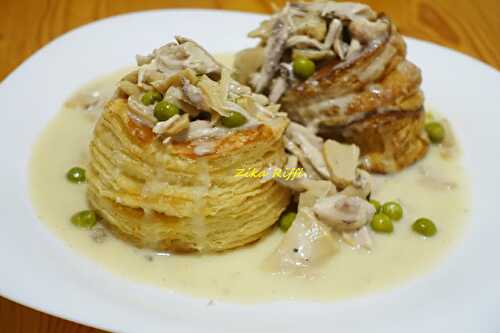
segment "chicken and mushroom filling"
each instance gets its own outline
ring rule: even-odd
[[[272,254],[268,261],[272,269],[287,273],[318,265],[340,250],[336,244],[339,239],[354,247],[372,248],[371,233],[367,227],[377,210],[368,200],[373,186],[369,173],[359,168],[360,162],[360,150],[356,145],[342,144],[332,140],[325,141],[310,129],[291,121],[283,137],[284,146],[288,154],[288,159],[285,168],[303,168],[305,177],[290,179],[278,178],[274,179],[292,190],[297,205],[295,219],[291,224],[276,252]]]
[[[231,77],[232,72],[221,64],[197,43],[187,38],[177,36],[175,42],[164,45],[146,56],[137,55],[137,68],[122,78],[118,85],[116,96],[127,98],[130,119],[140,125],[149,127],[164,144],[168,144],[173,140],[190,140],[203,137],[214,137],[227,134],[232,131],[270,122],[273,118],[283,116],[278,111],[280,106],[270,103],[266,96],[254,93],[250,88],[239,83]]]
[[[269,19],[262,22],[260,26],[248,34],[249,37],[260,39],[260,43],[257,47],[241,51],[237,56],[236,67],[239,81],[249,84],[258,93],[266,94],[273,103],[278,101],[287,89],[296,82],[309,76],[314,72],[315,64],[320,64],[328,61],[345,62],[351,61],[361,54],[364,50],[382,42],[390,34],[390,22],[384,17],[379,15],[366,5],[357,3],[326,1],[317,1],[313,2],[296,2],[287,4],[284,8]]]

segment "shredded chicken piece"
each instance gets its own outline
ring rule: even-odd
[[[202,93],[201,89],[190,83],[190,81],[186,79],[183,79],[182,91],[184,95],[187,99],[187,101],[199,110],[209,111],[209,108]]]
[[[191,122],[187,130],[180,133],[174,138],[179,141],[195,140],[197,139],[218,137],[226,134],[228,130],[224,128],[218,127],[213,127],[211,122],[203,120],[198,120]]]
[[[323,140],[319,137],[315,135],[313,131],[299,124],[292,122],[288,127],[285,135],[289,141],[296,145],[295,146],[299,148],[301,152],[298,157],[302,164],[304,165],[303,161],[305,157],[322,178],[329,178],[329,173],[324,160],[321,150]],[[296,154],[297,149],[291,152]],[[287,147],[292,147],[292,145],[287,145]]]
[[[168,119],[169,120],[159,122],[154,126],[153,131],[156,134],[165,134],[167,129],[171,127],[179,118],[180,120],[180,115],[177,114]]]
[[[138,98],[137,96],[133,95],[134,96],[129,96],[128,101],[129,110],[138,118],[134,118],[134,120],[139,119],[141,124],[145,125],[149,127],[153,127],[157,121],[154,115],[153,107],[144,105]]]
[[[178,135],[180,133],[189,128],[189,124],[190,124],[189,120],[189,116],[186,112],[185,114],[181,115],[179,119],[178,119],[170,126],[165,130],[163,134],[170,136]]]
[[[302,5],[306,8],[320,12],[320,16],[326,16],[333,15],[342,19],[353,20],[359,17],[361,17],[372,20],[376,18],[376,14],[369,6],[359,3],[343,2],[327,1],[322,2],[311,2],[313,3]]]
[[[198,74],[219,73],[221,69],[221,65],[200,46],[193,41],[184,37],[177,36],[176,39],[178,43],[169,43],[153,52],[154,57],[157,67],[161,72],[168,73],[172,71],[177,71],[182,69],[189,68],[193,70]]]
[[[308,48],[312,47],[314,48],[321,49],[323,48],[323,44],[317,40],[307,36],[301,35],[297,35],[289,38],[286,42],[286,47],[289,48],[295,47],[304,48]]]
[[[316,203],[313,208],[314,213],[318,216],[319,220],[331,226],[337,230],[354,230],[359,228],[368,223],[372,218],[375,213],[375,208],[365,200],[358,197],[351,197],[341,194],[337,194],[332,196],[319,199]]]
[[[327,50],[331,48],[336,40],[340,38],[341,38],[342,28],[342,24],[340,20],[338,19],[333,19],[330,24],[329,27],[322,49]]]
[[[167,136],[167,137],[177,135],[185,130],[189,128],[189,114],[184,114],[182,115],[175,115],[170,118],[166,121],[158,122],[153,129],[153,131],[155,134]],[[169,141],[165,142],[168,143]]]
[[[390,22],[384,15],[379,16],[367,5],[355,3],[328,1],[316,1],[312,2],[292,2],[270,19],[265,21],[248,36],[261,38],[261,43],[253,50],[260,55],[254,57],[257,61],[250,61],[251,51],[245,50],[237,57],[238,71],[244,74],[239,78],[248,83],[258,92],[264,92],[272,95],[274,101],[278,101],[285,81],[277,78],[284,76],[277,70],[278,63],[290,62],[289,53],[295,59],[302,57],[316,61],[337,57],[340,61],[339,65],[346,61],[352,61],[353,57],[358,56],[365,48],[369,48],[389,34],[390,28]],[[288,78],[287,87],[297,82],[297,78]]]
[[[373,22],[368,20],[364,18],[357,18],[350,23],[349,28],[352,35],[361,42],[369,43],[370,42],[381,38],[389,32],[389,24],[385,21],[381,20]]]
[[[190,140],[227,135],[231,132],[239,130],[239,128],[227,129],[220,125],[220,117],[229,116],[231,112],[237,112],[243,115],[248,121],[240,128],[246,128],[264,123],[268,125],[274,130],[272,119],[276,117],[281,117],[285,115],[278,112],[279,105],[269,103],[269,99],[265,96],[253,93],[250,87],[242,85],[231,77],[231,70],[218,63],[207,51],[194,41],[184,37],[177,36],[176,41],[162,46],[146,56],[136,56],[138,67],[121,80],[114,96],[119,98],[128,97],[129,117],[134,122],[150,127],[160,140],[167,144],[172,140],[179,141]],[[170,118],[166,121],[158,121],[153,113],[159,102],[168,102],[182,110],[181,114]],[[162,101],[155,99],[146,105],[141,100],[145,93],[151,91],[155,91],[161,93]],[[195,153],[208,154],[208,148],[202,147],[201,140]],[[203,114],[203,119],[210,119],[210,121],[195,120]]]
[[[300,35],[305,35],[310,37],[318,41],[320,41],[324,39],[327,29],[325,21],[319,17],[314,13],[309,13],[302,16],[293,16],[292,20],[293,24],[292,30],[293,34]]]

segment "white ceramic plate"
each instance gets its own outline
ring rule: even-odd
[[[179,34],[191,37],[215,52],[234,51],[256,43],[244,37],[246,32],[257,25],[263,16],[221,11],[154,11],[115,17],[90,24],[62,36],[40,50],[17,69],[0,86],[0,102],[2,113],[0,128],[1,175],[0,196],[1,219],[0,240],[0,295],[39,310],[85,324],[110,330],[133,332],[222,332],[247,332],[272,331],[299,332],[323,329],[334,332],[500,332],[498,311],[500,304],[500,268],[497,259],[500,229],[498,197],[500,162],[500,76],[498,71],[466,56],[429,43],[408,39],[409,58],[423,69],[426,100],[449,117],[463,145],[465,163],[473,182],[473,219],[462,242],[441,265],[430,273],[389,292],[328,304],[297,302],[282,302],[258,305],[239,305],[218,303],[214,306],[207,306],[207,300],[190,298],[117,278],[92,262],[79,256],[48,231],[36,218],[28,197],[27,164],[33,143],[50,118],[58,111],[64,99],[78,87],[102,74],[131,64],[136,53],[146,53]]]

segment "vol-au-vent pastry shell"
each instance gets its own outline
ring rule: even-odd
[[[383,42],[361,54],[356,60],[335,66],[322,66],[313,77],[314,84],[309,80],[290,89],[282,99],[283,106],[292,120],[307,124],[313,124],[321,136],[355,144],[361,148],[363,157],[362,162],[364,167],[373,172],[385,173],[392,172],[405,168],[423,157],[427,151],[427,143],[422,132],[425,114],[424,107],[424,96],[420,88],[422,78],[419,68],[406,59],[406,46],[402,37],[391,24],[391,33]],[[360,77],[367,78],[365,83]]]
[[[423,132],[424,106],[424,96],[420,88],[422,77],[419,67],[407,60],[405,40],[388,17],[360,3],[328,1],[292,1],[250,33],[250,37],[260,38],[257,47],[240,51],[236,57],[235,64],[240,82],[251,85],[258,93],[266,94],[272,102],[280,102],[282,111],[286,112],[292,121],[305,125],[324,138],[332,138],[341,142],[355,144],[361,149],[362,166],[371,172],[390,173],[403,169],[422,158],[427,151],[428,143]]]
[[[289,202],[289,191],[272,180],[265,182],[252,178],[236,177],[236,170],[242,168],[266,169],[271,165],[284,165],[286,161],[281,136],[287,124],[286,118],[278,118],[266,124],[258,124],[234,131],[229,130],[221,136],[171,142],[167,145],[156,139],[151,129],[130,120],[126,99],[117,98],[109,102],[96,125],[90,147],[90,164],[88,172],[88,198],[91,205],[97,210],[103,221],[116,235],[140,247],[146,247],[161,251],[219,251],[234,248],[258,240],[276,221]],[[210,146],[210,152],[202,155],[197,153],[199,146]]]

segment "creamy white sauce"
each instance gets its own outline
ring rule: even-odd
[[[226,300],[240,302],[257,302],[284,299],[301,299],[327,301],[364,295],[396,286],[430,270],[437,265],[461,238],[466,224],[469,206],[469,186],[459,159],[442,159],[439,147],[433,147],[426,158],[412,167],[396,175],[375,177],[375,190],[372,197],[380,201],[397,200],[402,204],[405,214],[401,221],[395,223],[395,232],[390,235],[373,234],[373,250],[353,249],[342,242],[340,251],[323,266],[307,277],[301,277],[273,274],[263,269],[263,263],[278,245],[283,235],[278,228],[255,244],[221,254],[188,255],[158,254],[135,248],[109,235],[99,242],[95,241],[95,232],[80,230],[68,222],[71,215],[80,210],[88,208],[85,196],[86,185],[69,183],[65,178],[66,171],[75,165],[85,166],[88,158],[88,147],[95,118],[84,111],[73,108],[64,107],[50,123],[40,137],[34,148],[30,166],[30,177],[32,200],[40,220],[77,253],[92,260],[117,275],[137,282],[150,284],[166,290],[179,292],[209,299]],[[435,237],[427,239],[416,234],[411,229],[411,223],[421,215],[435,220],[439,231]],[[101,88],[113,85],[120,75],[115,74],[96,83]],[[92,91],[93,86],[88,86],[84,91]]]
[[[328,110],[334,107],[338,107],[338,112],[341,116],[345,114],[349,106],[352,102],[356,94],[348,94],[343,96],[338,97],[324,100],[312,105],[309,105],[308,110],[315,113],[318,112]]]

